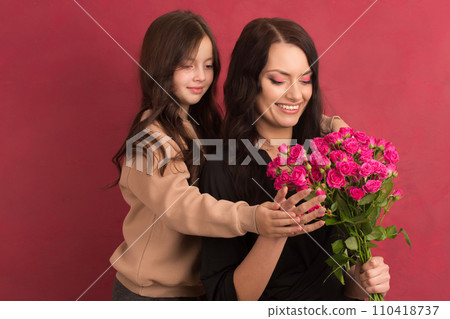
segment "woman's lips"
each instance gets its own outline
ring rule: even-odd
[[[297,113],[300,109],[301,103],[297,104],[289,104],[279,103],[275,103],[279,109],[288,114],[293,114]]]

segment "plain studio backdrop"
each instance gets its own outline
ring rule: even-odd
[[[121,225],[129,209],[117,188],[103,192],[102,188],[118,176],[111,159],[125,137],[133,116],[139,107],[140,97],[137,66],[118,44],[137,60],[145,31],[156,17],[175,9],[190,10],[204,17],[216,36],[223,67],[219,84],[220,92],[233,46],[245,24],[257,17],[281,17],[291,19],[303,26],[315,41],[319,55],[325,52],[374,1],[237,1],[86,1],[78,1],[118,43],[113,41],[74,1],[4,1],[0,2],[0,136],[1,140],[0,227],[0,300],[76,300],[109,266],[109,257],[122,240]],[[396,203],[383,222],[385,226],[395,224],[406,229],[411,237],[412,248],[408,248],[402,234],[396,239],[383,241],[373,254],[384,256],[391,269],[391,288],[386,300],[446,300],[450,294],[448,215],[449,168],[445,165],[449,155],[450,55],[449,0],[426,1],[411,0],[387,1],[379,0],[320,58],[321,82],[325,97],[327,115],[338,114],[353,127],[394,143],[400,155],[396,187],[404,190],[404,198]],[[111,268],[80,300],[109,300],[115,271]]]

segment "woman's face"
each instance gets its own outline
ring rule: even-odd
[[[306,55],[300,48],[294,45],[285,43],[275,43],[270,46],[268,57],[268,62],[261,72],[259,80],[260,80],[261,90],[257,97],[256,118],[264,114],[258,121],[260,128],[272,130],[291,128],[297,124],[311,97],[312,93],[311,73]],[[299,78],[303,73],[303,77]]]
[[[214,75],[213,64],[213,52],[211,40],[205,36],[201,42],[195,56],[192,56],[190,60],[182,61],[179,67],[175,70],[173,78],[174,87],[174,91],[182,106],[187,109],[190,105],[198,103],[210,86],[213,80]]]

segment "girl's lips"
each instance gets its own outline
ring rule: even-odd
[[[188,88],[192,93],[197,94],[201,94],[203,90],[203,87],[188,87]]]

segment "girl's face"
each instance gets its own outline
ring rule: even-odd
[[[257,95],[256,118],[264,113],[257,123],[261,129],[272,130],[291,128],[297,124],[312,95],[311,70],[307,71],[309,66],[307,58],[304,52],[298,47],[294,45],[285,43],[273,43],[269,49],[268,60],[266,65],[261,72],[260,77],[261,92]],[[304,72],[306,73],[296,82],[295,82]]]
[[[213,52],[211,40],[205,36],[202,40],[196,53],[196,55],[185,61],[181,62],[179,67],[175,71],[173,76],[174,92],[181,104],[186,109],[188,109],[190,105],[198,103],[210,86],[213,80],[214,75],[213,64]]]

